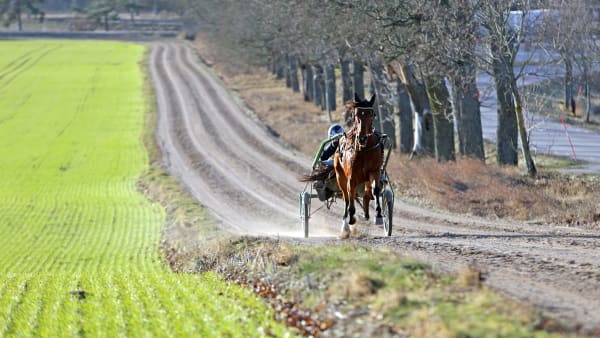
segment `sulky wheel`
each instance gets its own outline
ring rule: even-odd
[[[308,237],[309,229],[310,207],[310,194],[307,192],[302,192],[299,199],[300,201],[300,213],[301,223],[303,227],[304,233],[304,237],[306,238]]]
[[[384,230],[386,236],[391,236],[392,232],[392,228],[393,210],[394,199],[392,191],[387,189],[383,192],[382,201],[382,212],[384,220]]]

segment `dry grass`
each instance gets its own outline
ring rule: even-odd
[[[509,216],[516,219],[530,219],[542,213],[548,202],[541,199],[540,193],[536,187],[531,185],[526,178],[522,178],[515,168],[500,168],[472,159],[465,159],[454,162],[440,163],[430,158],[421,158],[410,161],[396,161],[390,169],[394,172],[394,178],[398,188],[403,194],[430,204],[437,207],[460,213],[467,213],[479,216],[491,216],[502,218]]]
[[[600,227],[600,194],[600,177],[572,177],[558,174],[538,164],[540,175],[536,180],[524,176],[522,168],[507,167],[502,168],[495,165],[493,146],[486,149],[487,164],[471,159],[462,159],[455,162],[439,163],[430,158],[419,158],[409,161],[406,154],[394,153],[388,166],[388,171],[395,185],[396,192],[403,198],[436,208],[483,217],[596,227]],[[267,70],[240,64],[239,59],[232,64],[227,57],[227,52],[212,44],[208,47],[206,37],[200,37],[195,43],[204,59],[209,59],[212,66],[230,88],[236,91],[261,121],[271,129],[273,133],[285,143],[309,157],[313,156],[319,144],[326,136],[326,131],[330,124],[327,114],[311,103],[305,102],[301,93],[295,93],[285,87],[284,81],[278,80]],[[561,164],[560,160],[546,159],[547,168]],[[341,122],[341,108],[334,116],[334,122]],[[215,62],[211,60],[222,60],[225,62]]]
[[[332,299],[343,300],[361,298],[376,294],[380,288],[384,285],[382,281],[372,278],[364,271],[348,271],[347,273],[340,277],[336,283],[329,289]]]
[[[390,168],[398,188],[403,195],[433,206],[454,212],[486,217],[594,227],[598,227],[600,218],[600,197],[597,193],[600,189],[600,180],[596,177],[573,177],[542,170],[541,174],[535,179],[524,176],[521,168],[509,167],[503,168],[471,159],[463,159],[455,162],[439,163],[429,157],[408,161],[394,161]]]
[[[456,273],[456,280],[458,285],[464,288],[477,288],[481,287],[481,283],[483,279],[482,275],[480,270],[472,268],[466,268]]]

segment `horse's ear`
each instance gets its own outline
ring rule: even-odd
[[[372,107],[375,101],[376,95],[375,93],[374,93],[369,101],[369,106],[371,106]]]
[[[361,100],[356,92],[354,94],[354,101],[356,102],[360,102]]]

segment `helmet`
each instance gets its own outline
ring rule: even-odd
[[[339,134],[344,133],[344,128],[339,124],[334,124],[330,126],[328,130],[328,134],[329,138]]]

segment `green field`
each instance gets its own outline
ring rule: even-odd
[[[0,201],[0,336],[243,336],[286,335],[285,328],[274,322],[270,311],[249,292],[210,274],[201,276],[171,273],[162,263],[158,244],[166,216],[162,206],[150,202],[137,190],[137,180],[148,168],[148,158],[142,141],[144,114],[148,106],[143,93],[143,75],[140,63],[144,57],[144,46],[114,42],[60,41],[0,41]]]

